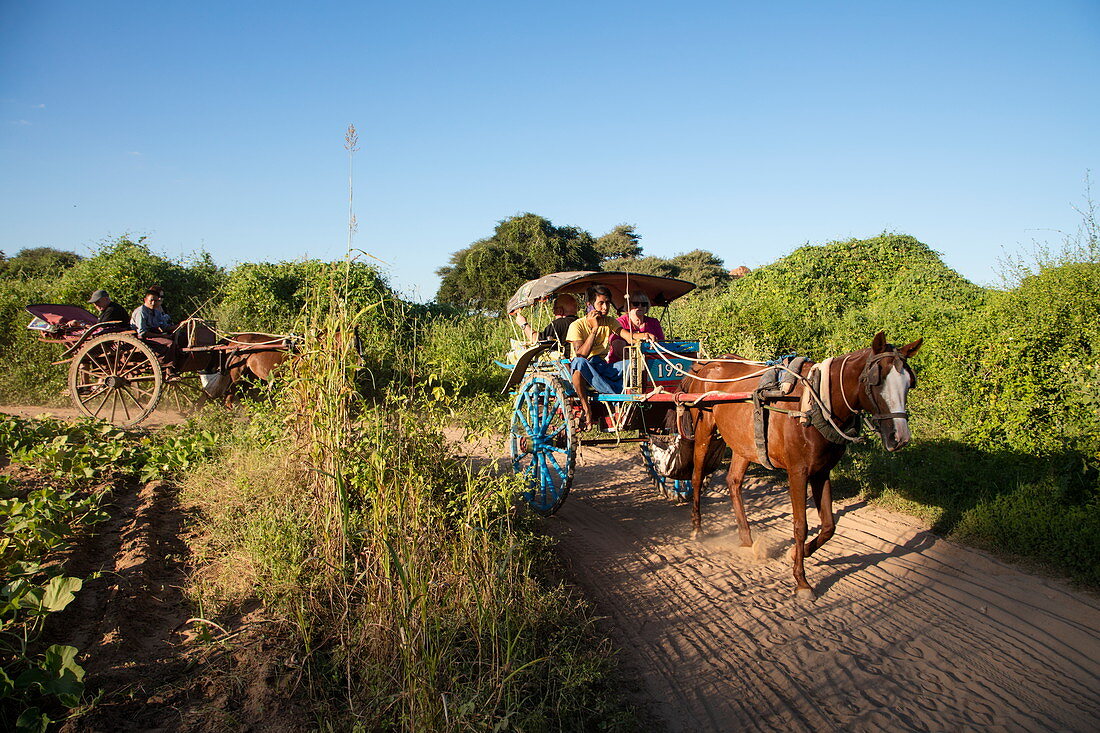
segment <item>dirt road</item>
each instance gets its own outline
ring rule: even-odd
[[[819,597],[811,605],[795,600],[787,555],[792,531],[784,484],[766,473],[747,480],[746,497],[754,534],[771,547],[761,560],[739,547],[727,496],[713,490],[704,498],[705,539],[690,541],[689,506],[669,504],[651,489],[632,452],[583,448],[572,493],[558,514],[544,523],[561,540],[561,550],[576,579],[610,621],[611,632],[644,689],[644,703],[674,731],[777,730],[1100,730],[1100,601],[924,531],[914,520],[853,501],[840,503],[837,535],[807,562],[807,574]],[[811,533],[816,529],[816,512],[810,511]]]
[[[0,405],[0,412],[25,418],[40,418],[44,417],[71,420],[77,419],[84,416],[75,408],[70,406],[56,407],[21,405]],[[157,409],[141,424],[141,428],[154,429],[184,422],[186,418],[175,411],[167,409]]]

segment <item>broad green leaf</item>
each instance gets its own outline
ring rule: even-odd
[[[46,650],[44,667],[50,679],[43,687],[44,692],[57,696],[60,702],[68,707],[74,707],[79,704],[84,688],[83,682],[85,670],[74,660],[78,650],[73,646],[53,645]]]
[[[14,689],[14,683],[1,666],[0,669],[0,700],[9,697],[12,693]]]
[[[53,612],[63,610],[74,598],[74,594],[82,588],[83,581],[77,578],[62,576],[54,576],[47,585],[41,602],[43,610]]]
[[[16,730],[20,733],[45,733],[51,720],[36,707],[27,708],[16,720]]]

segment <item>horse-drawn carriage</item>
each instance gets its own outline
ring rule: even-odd
[[[287,337],[262,334],[241,334],[228,337],[219,336],[208,322],[195,318],[186,319],[176,327],[171,339],[141,339],[127,322],[97,323],[97,318],[83,308],[69,305],[38,304],[27,306],[27,311],[35,317],[27,327],[37,333],[40,341],[61,344],[67,348],[57,364],[68,363],[68,392],[74,406],[85,415],[125,427],[140,425],[166,398],[171,407],[182,413],[195,409],[210,398],[223,395],[246,370],[260,371],[252,366],[262,356],[265,362],[281,362],[292,345]]]
[[[509,438],[513,469],[525,482],[524,500],[538,513],[549,517],[561,507],[573,481],[578,447],[641,443],[644,464],[660,489],[674,499],[692,498],[692,519],[695,532],[700,530],[700,499],[703,481],[720,463],[723,444],[731,450],[730,465],[726,478],[743,546],[753,545],[741,495],[741,481],[750,462],[788,473],[795,531],[792,558],[799,593],[812,593],[804,577],[803,559],[831,537],[834,531],[829,474],[850,443],[860,441],[860,424],[868,422],[890,452],[904,446],[910,439],[905,399],[916,378],[907,361],[920,347],[921,340],[895,348],[879,332],[868,347],[816,363],[794,356],[770,362],[755,362],[732,355],[709,358],[698,341],[643,342],[624,348],[623,393],[587,395],[606,411],[595,436],[579,431],[580,400],[571,377],[570,362],[554,341],[544,341],[515,354],[514,364],[499,364],[512,370],[504,389],[515,391]],[[683,280],[619,272],[573,272],[550,275],[524,284],[505,307],[509,314],[563,294],[580,295],[596,282],[609,287],[615,307],[622,311],[632,293],[645,293],[653,304],[665,306],[695,288]],[[819,536],[806,543],[806,489],[811,491],[822,522]]]
[[[677,444],[681,432],[672,421],[677,412],[682,419],[686,405],[712,404],[744,399],[747,394],[695,394],[682,392],[678,387],[696,359],[705,357],[699,341],[644,342],[623,347],[624,385],[622,394],[590,394],[590,398],[603,408],[594,435],[579,431],[580,408],[563,345],[546,339],[527,349],[514,351],[515,364],[499,364],[512,370],[503,391],[515,390],[510,435],[513,469],[524,476],[528,490],[523,496],[535,512],[549,517],[562,506],[573,480],[578,446],[606,446],[640,443],[643,462],[658,490],[673,500],[688,500],[692,490],[690,479],[685,476]],[[694,284],[680,279],[621,272],[581,272],[556,273],[525,283],[505,306],[508,313],[549,301],[561,294],[583,296],[591,284],[604,284],[612,293],[612,303],[623,312],[631,294],[644,293],[652,304],[664,308],[661,320],[667,322],[669,304],[696,288]]]

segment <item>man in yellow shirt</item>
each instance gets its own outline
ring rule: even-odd
[[[581,427],[583,431],[592,425],[592,414],[586,392],[589,385],[598,392],[607,394],[620,393],[622,389],[624,360],[611,365],[605,361],[612,333],[617,334],[630,344],[653,339],[652,334],[640,332],[632,333],[621,326],[615,318],[611,317],[612,295],[609,288],[601,284],[594,284],[587,289],[588,310],[585,317],[575,320],[569,327],[567,339],[572,346],[574,356],[570,365],[573,385],[584,412],[584,422]]]

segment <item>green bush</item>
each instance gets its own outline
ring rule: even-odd
[[[1039,456],[1072,448],[1100,459],[1100,263],[1075,263],[1049,268],[1025,279],[1015,289],[994,295],[988,306],[972,315],[966,331],[957,328],[945,334],[944,346],[967,355],[965,362],[955,364],[955,373],[943,374],[941,391],[950,395],[953,404],[957,405],[964,439],[986,447],[1004,446]]]
[[[883,329],[891,339],[903,344],[936,329],[982,302],[984,292],[945,266],[934,251],[908,235],[884,234],[874,238],[803,246],[789,255],[738,280],[716,295],[689,296],[683,306],[675,306],[675,336],[702,338],[711,354],[734,352],[750,358],[770,358],[789,353],[808,354],[819,360],[833,354],[867,346],[876,332]]]
[[[509,339],[516,335],[507,318],[493,318],[476,315],[450,315],[425,319],[422,340],[420,373],[429,380],[434,378],[447,395],[468,397],[478,393],[498,393],[507,373],[492,362],[501,358],[508,349]]]

